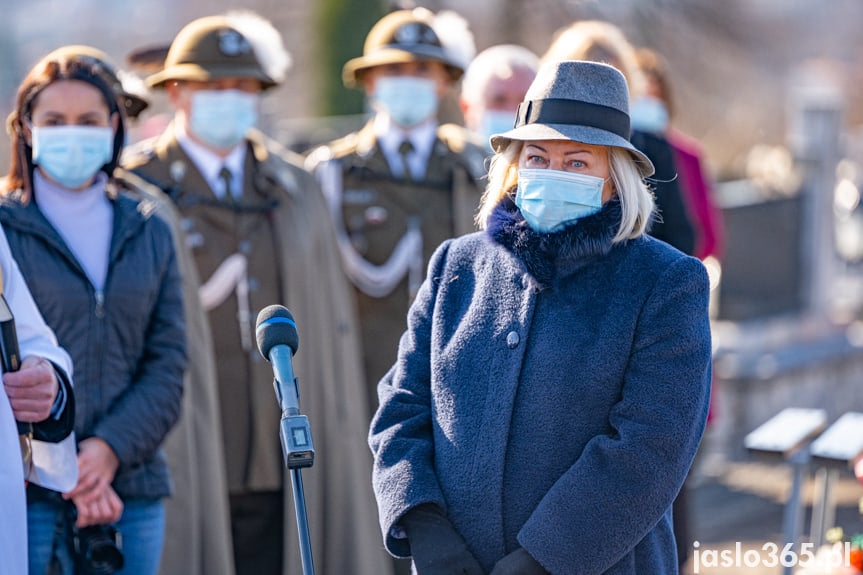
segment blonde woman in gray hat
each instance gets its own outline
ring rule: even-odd
[[[409,312],[396,363],[379,385],[380,404],[369,433],[375,460],[373,479],[385,545],[396,556],[412,556],[417,574],[675,574],[677,566],[670,507],[687,473],[705,425],[709,395],[710,357],[707,274],[699,261],[645,234],[653,209],[653,198],[642,180],[654,171],[651,162],[629,142],[628,90],[622,74],[605,64],[565,61],[543,65],[519,108],[514,129],[490,138],[496,152],[478,220],[484,231],[442,243],[431,259],[426,280]]]

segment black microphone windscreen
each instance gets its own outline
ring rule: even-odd
[[[269,361],[269,352],[275,345],[286,345],[292,350],[292,354],[296,353],[298,346],[298,332],[292,315],[288,309],[280,305],[270,305],[259,312],[256,324],[256,338],[259,350],[263,357]]]

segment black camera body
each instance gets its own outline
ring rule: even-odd
[[[77,573],[85,575],[110,575],[121,569],[124,564],[124,558],[122,552],[122,535],[116,528],[110,525],[98,525],[79,528],[74,527],[77,514],[73,511],[70,523],[71,527],[72,551]]]

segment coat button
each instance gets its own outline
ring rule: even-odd
[[[507,344],[510,349],[515,349],[518,345],[520,340],[519,333],[513,331],[508,334],[507,339]]]

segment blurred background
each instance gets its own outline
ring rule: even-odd
[[[793,474],[790,466],[781,460],[763,461],[743,449],[743,437],[786,407],[822,408],[830,423],[847,411],[863,411],[863,217],[858,188],[863,178],[863,2],[856,0],[568,0],[431,0],[412,3],[435,11],[454,10],[466,19],[470,31],[463,40],[478,52],[494,44],[517,43],[542,56],[558,29],[580,19],[604,19],[619,26],[635,46],[652,48],[668,61],[675,110],[672,125],[700,142],[725,227],[725,256],[712,266],[715,364],[714,413],[693,483],[693,537],[704,545],[723,546],[742,540],[757,548],[764,541],[780,541]],[[18,83],[39,57],[64,44],[89,44],[107,52],[121,69],[128,67],[127,56],[137,49],[168,45],[178,30],[194,18],[235,9],[252,9],[270,20],[281,32],[294,61],[287,82],[264,97],[261,129],[297,152],[355,130],[365,120],[362,93],[343,88],[340,67],[361,52],[366,32],[393,4],[374,0],[27,0],[0,0],[0,115],[8,115]],[[836,524],[850,533],[863,533],[859,504],[861,489],[847,470],[839,470],[831,496]],[[148,122],[169,111],[163,95],[156,93],[142,117],[141,136]],[[0,170],[8,167],[9,140],[0,138]],[[813,485],[808,482],[802,498],[807,510],[813,501]],[[459,120],[455,98],[447,113]]]

